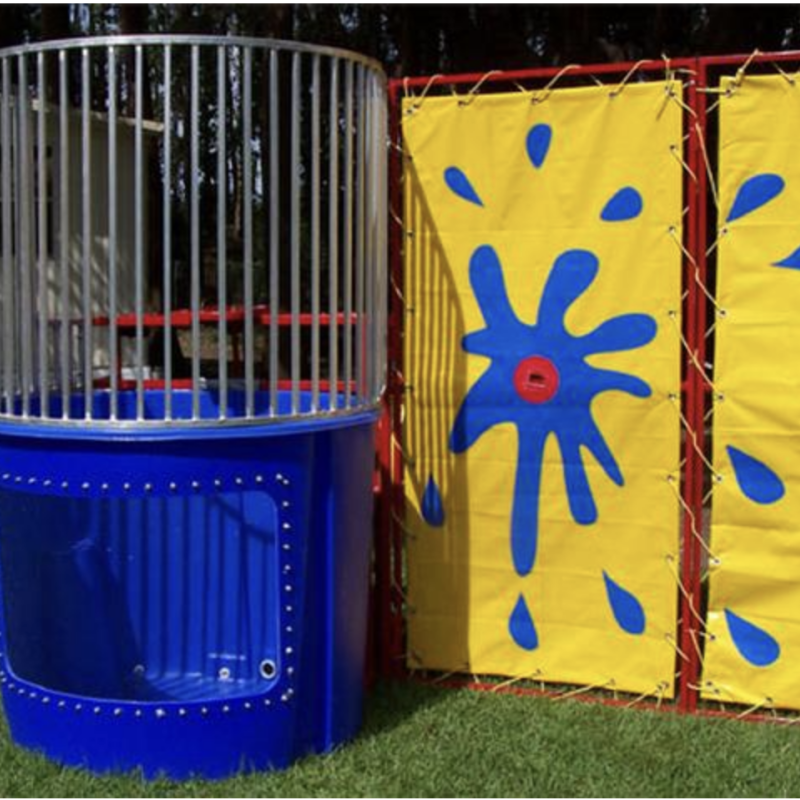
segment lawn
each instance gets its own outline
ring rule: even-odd
[[[577,702],[422,687],[412,684],[383,685],[370,697],[364,731],[357,741],[326,757],[308,758],[283,773],[241,776],[223,782],[147,783],[130,776],[96,778],[76,770],[60,768],[12,746],[5,728],[0,732],[0,796],[168,796],[172,797],[223,796],[718,796],[796,796],[800,791],[800,726],[782,726],[713,719],[689,718],[632,709],[618,709]]]

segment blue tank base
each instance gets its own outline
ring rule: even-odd
[[[0,426],[0,685],[13,741],[59,762],[99,773],[138,771],[148,778],[223,778],[243,771],[281,769],[307,754],[328,752],[357,734],[361,722],[371,532],[375,413],[367,412],[348,417],[231,429],[220,435],[219,429],[107,433],[42,426]]]

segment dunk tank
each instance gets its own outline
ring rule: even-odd
[[[98,771],[137,768],[149,775],[220,777],[242,769],[281,767],[304,753],[327,751],[356,732],[360,722],[368,592],[375,420],[384,375],[386,83],[378,65],[348,52],[266,40],[151,36],[48,43],[0,52],[0,361],[0,655],[3,702],[14,741],[60,761]]]

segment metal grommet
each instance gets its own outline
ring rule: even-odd
[[[277,667],[275,662],[271,659],[263,659],[259,665],[259,673],[263,679],[270,680],[276,676],[277,672]]]

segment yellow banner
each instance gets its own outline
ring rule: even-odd
[[[677,595],[679,424],[682,179],[682,112],[668,90],[680,92],[680,85],[628,84],[619,94],[602,87],[556,90],[539,103],[523,93],[404,100],[402,110],[405,151],[405,271],[407,399],[405,433],[408,550],[409,666],[417,668],[529,677],[535,680],[584,684],[670,697],[673,689]]]
[[[800,709],[800,684],[797,679],[797,665],[800,661],[800,457],[800,217],[800,162],[797,157],[797,133],[800,128],[800,94],[784,77],[747,77],[740,85],[728,80],[720,102],[720,226],[716,339],[713,459],[717,477],[712,502],[709,624],[703,685],[705,697],[742,703]]]

